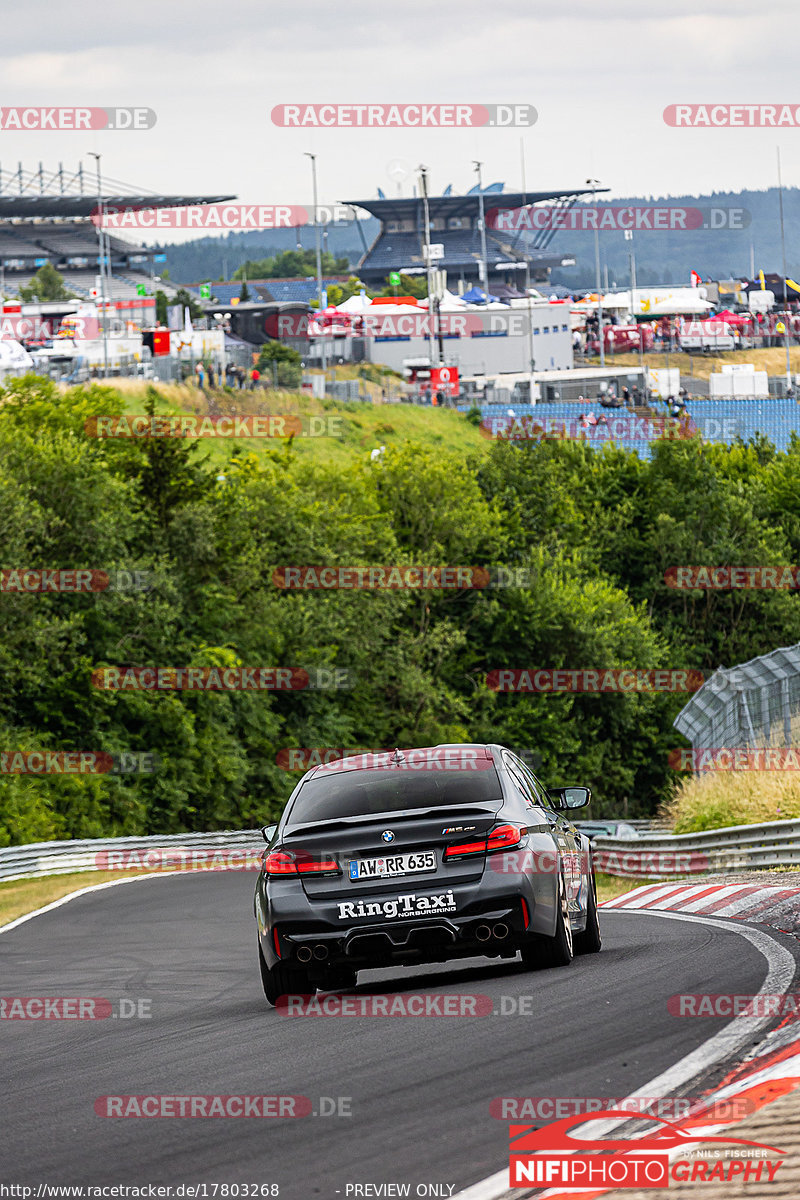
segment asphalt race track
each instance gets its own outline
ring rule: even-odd
[[[727,1024],[724,1020],[674,1018],[667,1013],[667,997],[677,992],[756,992],[764,981],[767,962],[736,932],[650,915],[604,914],[602,954],[577,959],[569,968],[526,974],[520,965],[474,960],[458,966],[379,971],[360,977],[358,991],[476,993],[493,997],[495,1016],[291,1018],[267,1007],[260,987],[252,906],[254,873],[195,874],[126,884],[86,895],[0,935],[0,993],[5,996],[87,996],[150,1001],[150,1019],[0,1020],[2,1075],[0,1155],[5,1180],[18,1183],[93,1184],[278,1183],[283,1200],[358,1196],[347,1184],[411,1183],[448,1185],[431,1195],[447,1195],[500,1169],[507,1160],[507,1124],[489,1115],[490,1101],[501,1096],[623,1097],[657,1075]],[[215,1118],[108,1118],[95,1115],[94,1100],[105,1095],[305,1095],[319,1114],[321,1097],[347,1097],[352,1116],[310,1115],[301,1119]],[[534,1015],[501,1015],[525,996]]]

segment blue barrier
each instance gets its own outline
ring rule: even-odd
[[[716,399],[695,402],[686,405],[689,417],[705,441],[729,444],[740,438],[746,441],[761,433],[781,451],[787,450],[792,432],[800,432],[800,404],[794,400],[781,399],[777,400]],[[624,409],[604,409],[595,403],[554,402],[533,405],[526,403],[492,404],[479,406],[482,420],[488,423],[493,419],[500,422],[511,414],[520,418],[533,418],[536,422],[567,421],[574,427],[580,414],[604,415],[611,424],[611,428],[618,431],[630,422],[632,434],[642,428],[635,417]],[[651,443],[641,437],[623,435],[609,438],[647,457],[651,454]],[[587,439],[594,446],[601,447],[604,439],[595,428]],[[658,406],[659,417],[668,417],[667,406]],[[458,405],[460,412],[466,413],[473,405]]]

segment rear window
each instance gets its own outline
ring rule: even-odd
[[[502,799],[502,788],[495,768],[492,764],[475,771],[444,771],[438,770],[412,771],[401,769],[354,770],[311,778],[302,786],[288,817],[288,826],[365,815],[396,813],[403,810],[478,804]]]

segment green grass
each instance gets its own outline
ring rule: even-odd
[[[303,394],[288,392],[240,392],[215,394],[215,399],[223,413],[250,414],[264,413],[335,418],[335,436],[294,438],[293,447],[298,456],[322,463],[342,466],[365,460],[373,449],[383,446],[389,448],[411,441],[423,443],[428,447],[463,456],[472,451],[487,452],[491,443],[464,416],[452,409],[398,403],[321,401]],[[223,466],[232,448],[259,456],[266,452],[286,445],[286,439],[248,438],[199,438],[212,466]],[[159,413],[191,413],[206,415],[208,406],[196,387],[184,385],[156,385],[163,402],[157,406]],[[145,386],[136,384],[118,388],[127,415],[142,414],[144,410]]]

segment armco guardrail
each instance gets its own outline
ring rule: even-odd
[[[120,838],[46,842],[0,849],[0,883],[25,878],[81,872],[141,867],[153,869],[216,869],[237,870],[254,869],[265,846],[259,829],[252,830]]]
[[[800,820],[784,820],[760,825],[741,825],[684,835],[648,834],[629,840],[598,836],[593,843],[593,857],[596,870],[616,876],[666,879],[696,874],[711,873],[715,874],[780,867],[800,867]]]
[[[244,870],[257,868],[264,845],[259,829],[141,837],[46,842],[0,849],[0,881],[71,873],[140,867],[152,869]],[[685,835],[644,834],[635,839],[597,837],[592,845],[596,870],[623,877],[671,878],[689,875],[800,866],[800,820],[788,820],[759,825],[744,825]]]

